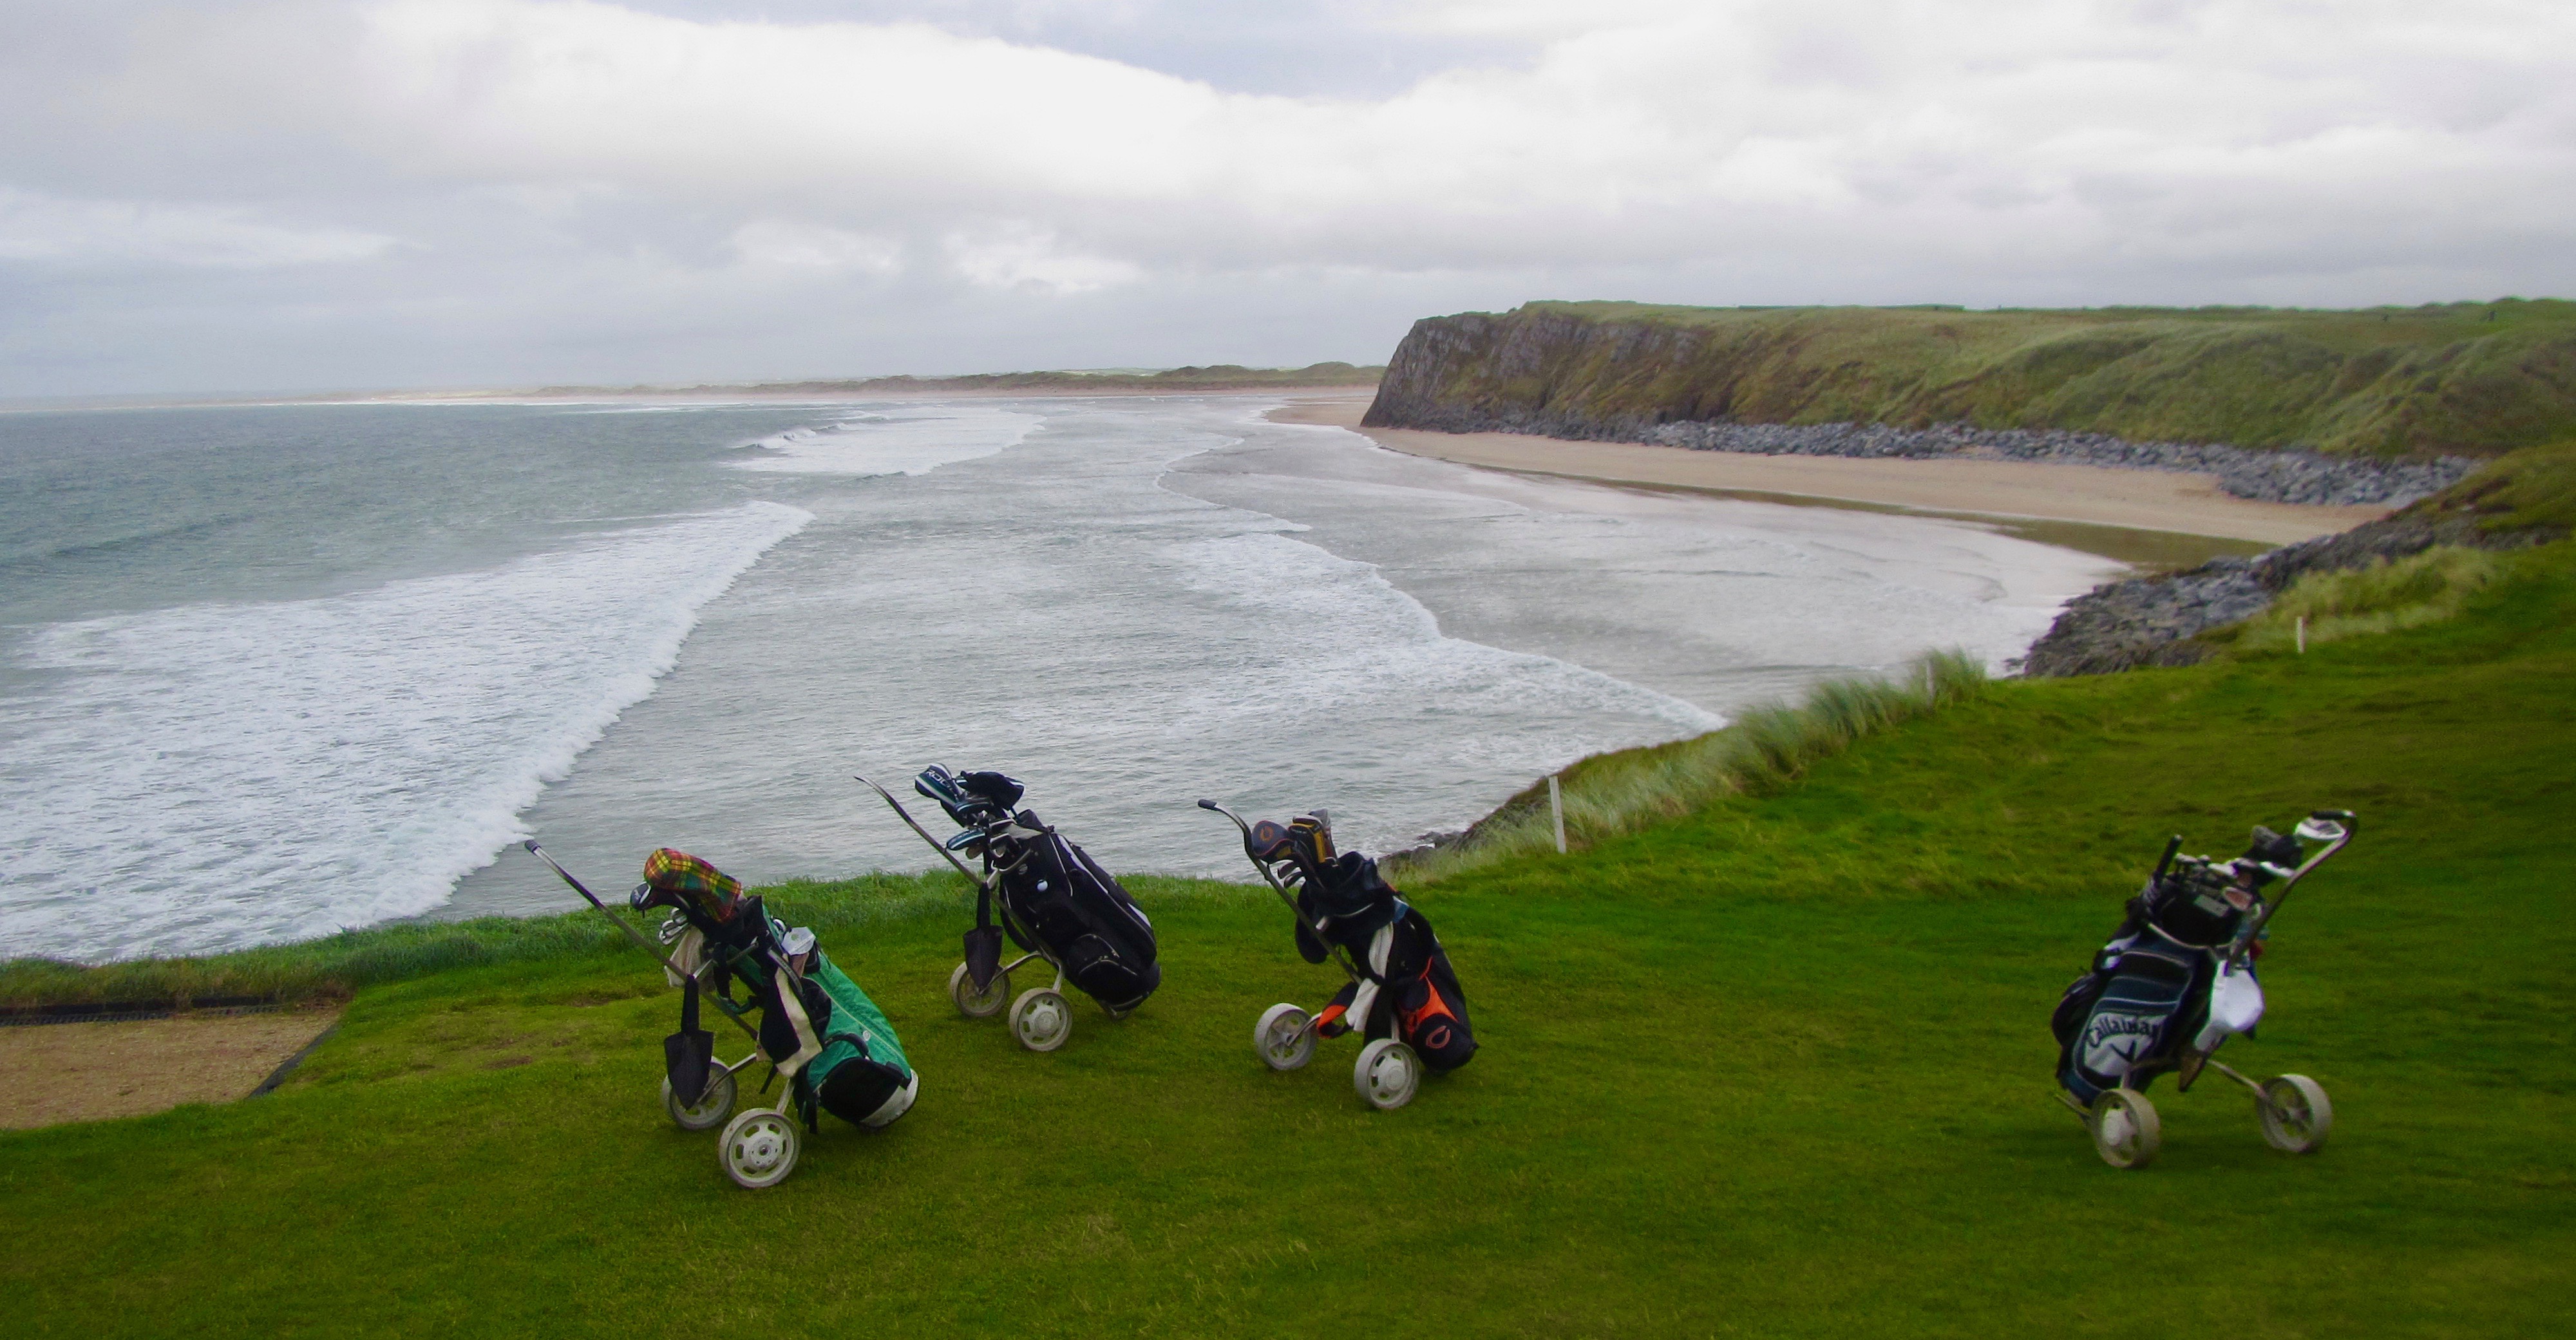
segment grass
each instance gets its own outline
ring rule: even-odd
[[[2492,535],[2533,533],[2562,539],[2576,529],[2576,440],[2549,443],[2508,454],[2440,493],[2411,505],[2406,511],[2436,522],[2454,518],[2470,518],[2478,529]]]
[[[0,1009],[54,1003],[122,1002],[184,1008],[193,1001],[250,997],[285,1002],[346,998],[358,990],[467,968],[534,963],[631,949],[631,941],[591,910],[533,918],[489,917],[460,922],[419,921],[391,923],[302,942],[189,958],[146,959],[90,965],[42,959],[0,960]],[[877,921],[955,905],[969,897],[963,877],[943,871],[917,876],[875,874],[839,884],[797,882],[764,891],[772,905],[821,930],[863,930]]]
[[[2146,440],[2221,442],[2250,447],[2298,446],[2371,455],[2496,454],[2576,435],[2576,302],[2509,300],[2353,311],[2246,308],[1963,311],[1955,308],[1692,308],[1609,302],[1531,303],[1495,318],[1481,334],[1452,324],[1455,339],[1433,386],[1406,389],[1452,406],[1655,421],[1731,419],[1750,423],[1970,423],[1989,428],[2064,428]]]
[[[2239,653],[2294,651],[2303,643],[2317,644],[2408,629],[2456,617],[2472,595],[2494,581],[2502,564],[2490,551],[2452,546],[2438,546],[2395,561],[2379,560],[2364,568],[2308,573],[2256,617],[2229,630],[2227,641]]]
[[[1723,796],[1759,792],[1795,781],[1811,764],[1839,753],[1860,739],[1983,692],[1988,684],[1981,664],[1960,651],[1922,655],[1894,681],[1854,678],[1822,682],[1799,705],[1756,707],[1721,731],[1653,747],[1620,751],[1584,759],[1559,773],[1566,842],[1571,850],[1682,817]],[[1554,851],[1555,818],[1544,780],[1509,800],[1454,844],[1389,861],[1388,877],[1408,886],[1428,884],[1467,871]]]
[[[2576,990],[2568,821],[2576,781],[2576,545],[2514,552],[2451,620],[2285,655],[2085,679],[1991,684],[1660,820],[1620,828],[1570,856],[1516,855],[1417,888],[1471,991],[1485,1052],[1397,1114],[1369,1113],[1350,1092],[1347,1040],[1291,1075],[1266,1072],[1248,1047],[1252,1020],[1272,1000],[1318,1001],[1333,981],[1295,958],[1276,905],[1234,886],[1139,880],[1165,938],[1167,986],[1123,1025],[1084,1009],[1063,1052],[1034,1057],[942,996],[964,918],[952,886],[880,880],[779,892],[779,902],[835,912],[824,941],[889,1010],[925,1080],[920,1106],[879,1137],[828,1125],[787,1184],[752,1195],[721,1179],[710,1138],[672,1129],[652,1100],[674,1003],[640,955],[605,943],[360,986],[342,1028],[278,1094],[251,1102],[0,1136],[11,1335],[366,1333],[693,1335],[747,1328],[823,1334],[1786,1336],[2482,1336],[2547,1334],[2576,1309],[2576,1183],[2562,1033]],[[2047,1016],[2170,831],[2211,853],[2322,804],[2359,811],[2361,837],[2275,920],[2263,1033],[2228,1056],[2250,1072],[2312,1074],[2335,1098],[2335,1136],[2310,1158],[2269,1152],[2241,1094],[2159,1086],[2165,1155],[2141,1173],[2109,1170],[2048,1092]]]

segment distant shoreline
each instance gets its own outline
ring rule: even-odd
[[[1270,392],[1321,393],[1373,393],[1384,369],[1328,361],[1299,369],[1258,369],[1232,365],[1194,366],[1156,371],[1052,371],[932,377],[896,376],[869,378],[678,385],[562,385],[510,388],[364,390],[279,394],[47,397],[0,402],[0,414],[294,405],[459,404],[514,405],[619,402],[647,404],[820,403],[873,400],[1045,397],[1053,398],[1192,395]]]
[[[1060,395],[1093,396],[1159,396],[1221,392],[1294,391],[1373,392],[1385,369],[1332,362],[1295,369],[1257,369],[1234,365],[1192,366],[1156,371],[1051,371],[935,377],[900,376],[684,386],[552,386],[529,389],[388,393],[363,397],[366,403],[466,402],[631,399],[667,402],[764,400],[803,401],[869,398]]]
[[[2349,529],[2392,510],[2375,506],[2315,506],[2251,501],[2223,494],[2209,476],[2029,462],[1949,459],[1921,460],[1758,455],[1628,443],[1571,440],[1500,432],[1456,433],[1360,426],[1368,401],[1358,394],[1301,396],[1269,416],[1275,421],[1339,427],[1368,437],[1391,450],[1477,466],[1618,485],[1715,493],[1749,500],[1909,512],[1999,525],[2028,538],[2151,566],[2189,566],[2221,553],[2242,554]]]

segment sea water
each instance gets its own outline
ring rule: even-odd
[[[1115,869],[1246,876],[1230,826],[1193,806],[1204,795],[1263,816],[1330,807],[1344,844],[1375,851],[1468,822],[1542,773],[1589,753],[1711,730],[1731,711],[1835,673],[1887,673],[1929,646],[2015,656],[2106,564],[1957,522],[1742,503],[1498,474],[1389,453],[1346,431],[1267,423],[1251,397],[811,404],[372,404],[0,414],[0,953],[88,959],[239,948],[403,917],[554,911],[573,896],[513,844],[531,834],[604,892],[625,888],[651,847],[681,846],[751,881],[923,868],[936,859],[853,775],[897,790],[924,764],[1008,770],[1031,785],[1027,803]]]

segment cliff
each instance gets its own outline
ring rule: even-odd
[[[1958,449],[2074,460],[2111,447],[2148,444],[2185,452],[2294,449],[2331,461],[2430,462],[2442,457],[2486,457],[2576,434],[2576,302],[2510,300],[2362,311],[2245,309],[2123,309],[1971,312],[1953,308],[1681,308],[1622,303],[1533,303],[1503,314],[1473,313],[1419,320],[1394,354],[1365,422],[1373,426],[1459,431],[1503,430],[1588,440],[1662,441],[1674,445],[1846,455],[1929,455]]]
[[[2377,521],[2249,558],[2220,558],[2195,569],[2110,582],[2070,602],[2022,661],[2022,673],[2037,678],[2106,673],[2141,667],[2189,665],[2219,655],[2218,631],[2256,616],[2309,573],[2355,570],[2417,554],[2439,544],[2506,551],[2564,540],[2576,528],[2576,443],[2510,453],[2453,486]]]

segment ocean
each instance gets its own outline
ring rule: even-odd
[[[1116,870],[1248,877],[1229,826],[1193,807],[1203,795],[1264,815],[1329,807],[1345,845],[1379,851],[1465,824],[1547,771],[1590,753],[1712,730],[1731,712],[1834,674],[1884,674],[1931,646],[2014,657],[2112,564],[1958,521],[1753,503],[1503,474],[1399,455],[1339,429],[1266,422],[1271,399],[1223,396],[778,404],[363,403],[0,413],[0,953],[86,960],[244,948],[401,918],[557,911],[572,895],[513,843],[533,835],[600,889],[624,889],[653,846],[683,847],[750,881],[924,868],[936,860],[852,775],[904,791],[922,765],[1003,769],[1029,783],[1028,804]]]

